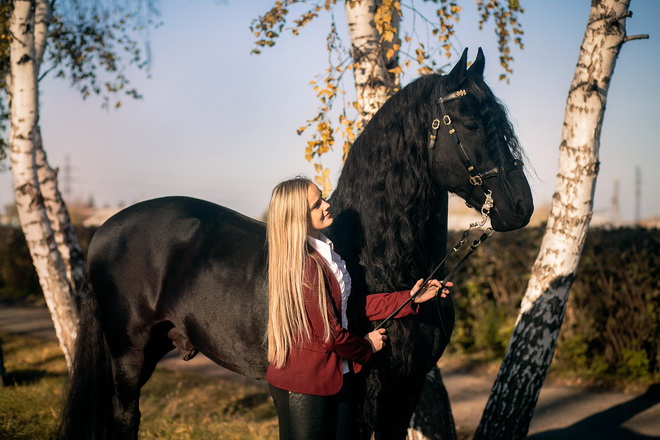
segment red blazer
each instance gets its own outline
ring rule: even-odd
[[[330,294],[328,316],[332,335],[330,341],[323,342],[324,326],[314,287],[318,285],[318,278],[316,264],[311,256],[306,259],[303,283],[303,292],[305,300],[305,307],[310,327],[311,338],[298,346],[293,347],[285,366],[281,370],[272,365],[267,368],[266,380],[275,387],[298,393],[318,395],[332,395],[338,393],[343,383],[342,364],[340,359],[345,358],[352,361],[353,371],[359,372],[362,366],[371,360],[372,354],[371,344],[365,339],[350,333],[341,326],[340,312],[341,308],[341,289],[334,275],[325,263],[323,267],[326,289]],[[365,315],[371,320],[385,319],[410,297],[410,290],[397,292],[367,295]],[[399,318],[417,313],[417,306],[412,301],[410,306],[405,307],[394,317]],[[321,255],[312,249],[315,254],[322,260]]]

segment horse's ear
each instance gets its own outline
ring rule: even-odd
[[[485,58],[481,47],[479,47],[476,59],[468,69],[467,71],[467,75],[478,75],[479,77],[483,77],[484,70],[485,64]]]
[[[460,87],[465,79],[466,75],[467,59],[468,49],[466,48],[458,62],[447,76],[447,83],[448,87],[447,90],[454,89]]]

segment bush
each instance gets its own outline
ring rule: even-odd
[[[569,360],[575,357],[574,349],[568,341],[580,334],[588,346],[584,352],[588,370],[599,371],[600,375],[622,376],[651,379],[660,373],[659,357],[660,353],[660,277],[658,261],[660,253],[660,234],[658,230],[633,229],[626,228],[614,230],[594,230],[590,232],[570,295],[565,318],[557,348],[556,361],[560,366],[570,367]]]
[[[0,226],[0,298],[7,300],[17,300],[41,296],[41,289],[39,285],[39,281],[32,262],[22,231],[17,228]]]
[[[623,228],[614,230],[593,229],[589,232],[571,291],[553,363],[554,368],[600,379],[632,378],[654,380],[660,376],[660,296],[659,279],[660,232],[656,230]],[[522,230],[505,233],[496,233],[475,252],[461,272],[455,278],[454,299],[456,307],[456,324],[450,350],[482,360],[500,359],[506,348],[544,231],[542,228],[527,228]],[[451,233],[448,244],[453,245],[461,236]],[[456,258],[446,266],[451,268]]]
[[[455,283],[453,299],[456,307],[456,324],[449,349],[487,361],[501,358],[505,352],[519,308],[520,302],[528,281],[531,267],[538,251],[543,232],[541,228],[527,228],[522,230],[505,233],[496,233],[479,247],[452,281]],[[448,269],[454,266],[467,250],[462,248],[446,265]],[[454,245],[460,240],[460,234],[451,232],[448,238],[450,247]],[[470,240],[464,247],[468,247]]]
[[[43,296],[39,282],[23,233],[20,228],[5,226],[0,226],[0,301],[13,302],[43,303]],[[75,228],[83,252],[85,255],[92,236],[97,228],[86,228]]]

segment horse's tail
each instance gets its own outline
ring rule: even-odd
[[[97,298],[90,283],[87,279],[80,295],[79,320],[77,336],[73,360],[58,429],[58,438],[69,440],[90,439],[99,440],[111,437],[113,417],[112,397],[114,392],[110,353],[100,323]]]

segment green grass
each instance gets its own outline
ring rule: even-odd
[[[277,438],[277,420],[275,410],[267,391],[262,387],[248,386],[197,375],[158,369],[142,391],[141,405],[142,419],[139,439],[178,440],[227,439],[240,440]],[[0,440],[44,440],[53,438],[61,405],[61,398],[66,379],[66,366],[63,355],[56,343],[0,333],[3,344],[6,369],[15,384],[0,389]]]

